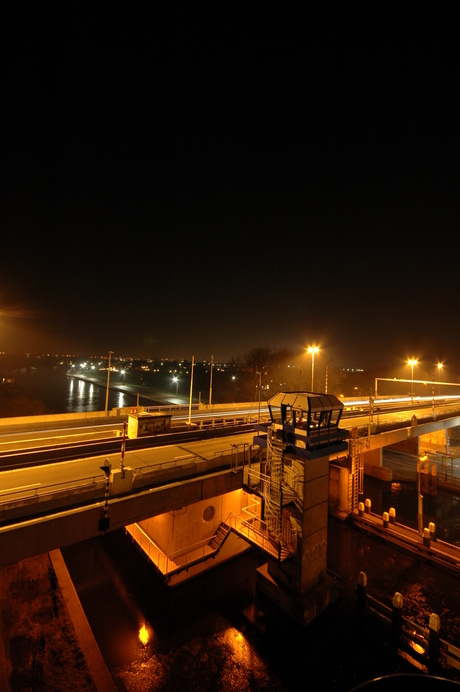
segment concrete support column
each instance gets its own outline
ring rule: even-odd
[[[304,593],[308,589],[317,584],[325,576],[327,565],[327,536],[328,514],[329,464],[328,456],[313,460],[306,461],[304,465],[303,520],[300,556],[301,560],[300,566],[299,585],[300,593]]]
[[[329,455],[314,459],[294,459],[298,472],[303,473],[303,486],[298,498],[302,498],[302,507],[296,511],[296,519],[300,530],[297,536],[296,554],[283,562],[270,557],[267,563],[258,569],[256,586],[304,625],[319,615],[326,607],[337,599],[339,594],[338,583],[327,572],[327,535],[329,492]],[[301,484],[297,480],[297,488]]]
[[[349,514],[349,506],[351,503],[351,498],[349,498],[349,481],[350,471],[347,467],[331,464],[329,478],[329,509],[333,516],[343,519],[347,518]]]
[[[283,564],[282,570],[276,561],[269,560],[268,570],[271,575],[284,584],[294,593],[302,595],[320,583],[326,577],[327,559],[327,535],[329,488],[329,458],[325,456],[318,459],[304,461],[303,504],[301,521],[302,533],[297,540],[297,555],[291,560]]]

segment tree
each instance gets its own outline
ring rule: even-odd
[[[47,412],[44,403],[33,397],[28,397],[21,394],[13,395],[2,391],[0,394],[0,417],[3,418],[27,416],[42,415]]]

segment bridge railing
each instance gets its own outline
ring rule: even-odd
[[[126,526],[126,530],[138,544],[142,550],[155,567],[165,576],[170,576],[198,562],[202,561],[216,552],[209,544],[215,536],[204,539],[182,550],[169,554],[163,551],[160,547],[138,523]]]
[[[7,491],[1,491],[0,496],[0,521],[6,521],[19,520],[46,511],[63,509],[77,504],[104,498],[106,483],[104,474],[80,479],[70,482],[63,482],[44,486],[37,484]]]
[[[0,491],[0,522],[13,522],[48,511],[67,509],[80,504],[105,499],[106,480],[104,475],[100,474],[47,485],[35,484],[15,489]],[[132,470],[132,479],[129,488],[126,484],[115,493],[111,477],[109,497],[138,491],[144,488],[164,485],[176,481],[186,480],[194,476],[231,468],[232,456],[232,449],[226,448],[214,453],[213,457],[206,458],[195,454],[186,455],[155,464],[138,466]]]
[[[140,525],[137,523],[126,526],[126,532],[130,534],[132,538],[156,568],[163,576],[168,577],[201,562],[215,555],[218,551],[220,546],[214,548],[213,543],[217,537],[217,533],[181,550],[167,554]],[[266,522],[255,517],[247,520],[231,512],[222,524],[248,541],[276,558],[292,555],[295,549],[295,543],[296,537],[291,534],[284,536],[289,542],[282,547],[281,542],[269,534]]]

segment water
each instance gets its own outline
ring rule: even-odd
[[[67,375],[67,368],[62,365],[55,368],[39,368],[35,370],[24,370],[18,371],[12,374],[25,395],[36,398],[43,402],[48,412],[57,414],[64,413],[100,411],[105,410],[106,396],[106,387],[83,381]],[[108,409],[137,405],[137,396],[130,394],[109,390]]]

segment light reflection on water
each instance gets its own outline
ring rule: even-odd
[[[68,375],[65,368],[38,368],[40,369],[14,373],[15,377],[25,395],[35,398],[43,402],[48,412],[57,414],[62,413],[101,411],[105,410],[106,400],[106,387],[82,380]],[[137,396],[119,391],[109,390],[108,409],[135,405],[137,401]]]
[[[179,676],[180,671],[181,680],[188,679],[189,683],[195,681],[207,689],[211,689],[212,682],[215,678],[215,688],[230,692],[257,689],[271,690],[279,692],[286,689],[281,680],[276,680],[269,673],[266,664],[243,634],[230,625],[227,629],[210,637],[195,637],[182,649],[168,654],[155,652],[145,660],[136,661],[115,673],[115,679],[122,682],[127,692],[148,692],[161,689],[176,689],[173,682],[174,673]]]

